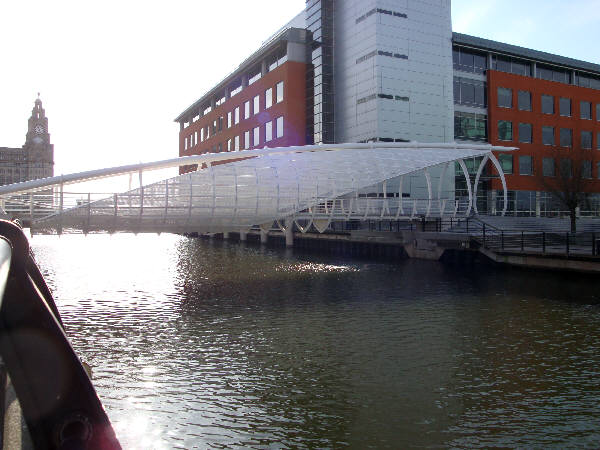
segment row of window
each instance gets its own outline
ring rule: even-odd
[[[262,62],[256,65],[244,74],[238,77],[221,92],[214,100],[215,106],[219,106],[227,101],[227,92],[231,98],[241,92],[245,87],[251,85],[263,77],[263,71]],[[287,54],[285,48],[267,57],[264,63],[266,66],[266,73],[270,72],[287,62]],[[205,104],[200,108],[202,115],[206,115],[212,111],[211,101],[207,100]],[[196,115],[183,124],[185,129],[200,118],[200,115]],[[247,79],[247,85],[244,85],[243,78]]]
[[[513,123],[509,121],[498,120],[498,139],[502,141],[514,141],[513,127]],[[518,123],[518,142],[523,143],[533,143],[533,126],[529,123]],[[542,145],[555,146],[556,142],[555,135],[556,137],[555,127],[549,126],[542,126]],[[559,128],[559,146],[564,147],[573,147],[573,130],[566,128]],[[580,132],[580,147],[584,149],[591,149],[593,146],[593,132],[584,130]],[[597,148],[600,149],[600,131],[596,139]]]
[[[223,116],[216,118],[211,124],[204,127],[185,138],[184,145],[185,150],[198,144],[198,142],[203,142],[213,136],[217,133],[222,131],[224,127],[229,128],[240,123],[240,106],[236,106],[233,110],[228,112],[226,118],[226,123]],[[248,119],[253,115],[257,115],[260,111],[260,95],[256,95],[252,100],[249,100],[244,103],[243,119]],[[278,103],[282,102],[284,98],[284,82],[282,81],[275,86],[275,102]],[[268,88],[264,94],[264,108],[267,109],[273,105],[273,88]]]
[[[459,77],[454,77],[454,103],[462,105],[480,107],[484,108],[487,107],[487,94],[486,83],[482,81]]]
[[[600,89],[600,76],[544,64],[542,63],[536,63],[535,74],[536,78],[545,80],[577,85],[583,87],[595,89]],[[453,47],[453,64],[454,70],[472,73],[484,74],[488,67],[488,60],[487,53],[480,51],[458,47]],[[517,58],[493,54],[491,58],[491,69],[524,76],[533,76],[534,71],[532,62]]]
[[[522,155],[518,157],[518,175],[533,175],[534,171],[533,156]],[[555,158],[549,157],[542,157],[542,176],[553,177],[557,175],[557,167]],[[514,174],[514,156],[511,154],[499,154],[498,159],[505,174]],[[564,177],[573,177],[573,161],[568,158],[560,158],[558,169],[558,174]],[[581,162],[581,177],[585,179],[592,179],[592,160],[585,160]],[[597,176],[600,180],[600,161],[597,164]]]
[[[223,143],[216,144],[206,150],[213,152],[211,153],[226,151],[238,151],[243,148],[244,150],[260,146],[261,142],[261,126],[257,126],[250,130],[244,132],[243,137],[243,142],[241,142],[241,135],[237,135]],[[280,116],[274,120],[266,123],[262,126],[264,139],[263,143],[267,143],[275,139],[282,138],[284,135],[284,117]]]
[[[513,90],[510,88],[498,87],[497,90],[498,97],[497,102],[498,107],[507,108],[513,108]],[[525,111],[532,111],[532,97],[531,92],[519,90],[517,94],[517,104],[518,110]],[[555,97],[551,95],[542,94],[540,104],[542,114],[555,114]],[[559,116],[572,117],[572,100],[569,98],[559,97],[558,106]],[[593,116],[593,106],[591,102],[587,101],[580,101],[579,115],[581,119],[592,120]],[[600,122],[600,103],[596,105],[596,120]]]

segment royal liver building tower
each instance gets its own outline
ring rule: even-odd
[[[50,135],[48,131],[48,121],[38,94],[31,116],[28,121],[28,129],[25,144],[20,148],[0,147],[0,185],[10,184],[39,178],[52,177],[54,173],[54,151],[53,146],[50,142]]]

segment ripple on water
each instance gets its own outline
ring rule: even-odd
[[[597,381],[600,364],[600,313],[595,281],[493,269],[455,268],[431,262],[405,261],[394,265],[298,254],[289,251],[172,236],[91,236],[35,237],[31,245],[53,292],[76,351],[94,367],[94,382],[125,448],[260,447],[470,447],[580,447],[600,441],[600,392]]]

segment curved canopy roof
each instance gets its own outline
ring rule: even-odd
[[[69,209],[40,220],[36,227],[71,228],[85,230],[175,232],[214,232],[239,230],[295,216],[340,197],[387,180],[467,158],[490,155],[493,149],[507,151],[511,148],[472,145],[400,143],[396,144],[341,144],[244,151],[196,157],[196,163],[206,163],[205,168],[94,202]],[[214,163],[237,159],[226,164]]]

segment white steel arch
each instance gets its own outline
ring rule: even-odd
[[[255,225],[268,224],[286,219],[307,220],[311,223],[328,223],[333,219],[358,217],[357,211],[366,219],[371,214],[380,218],[404,216],[404,211],[411,211],[411,216],[430,213],[432,198],[431,180],[427,169],[457,161],[463,169],[469,189],[469,214],[473,200],[470,180],[462,158],[484,157],[490,155],[492,150],[510,151],[507,147],[494,148],[488,145],[428,144],[410,143],[337,144],[280,148],[203,155],[85,172],[0,187],[0,196],[19,195],[60,186],[61,190],[68,184],[136,172],[141,176],[143,171],[194,164],[208,167],[92,202],[81,201],[78,206],[63,209],[35,221],[34,228],[45,230],[73,229],[86,231],[203,232],[245,231]],[[428,187],[428,199],[403,199],[401,193],[397,200],[362,199],[351,195],[364,188],[419,171],[424,171]]]

